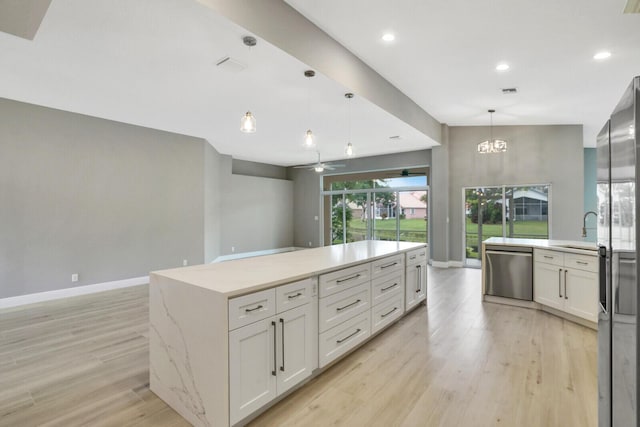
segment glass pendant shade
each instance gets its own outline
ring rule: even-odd
[[[309,148],[314,146],[314,143],[313,134],[311,130],[307,130],[305,135],[304,142],[305,147]]]
[[[242,117],[241,122],[240,130],[245,133],[255,133],[256,131],[256,120],[255,118],[250,111],[246,111],[248,112]]]
[[[353,154],[353,147],[351,143],[349,142],[346,147],[345,152],[346,155],[348,156],[352,156]]]
[[[320,165],[319,165],[315,167],[314,168],[315,172],[318,172],[319,173],[324,171],[324,167]]]

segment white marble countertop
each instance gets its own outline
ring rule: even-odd
[[[597,244],[590,242],[578,241],[558,240],[536,239],[512,238],[492,237],[483,241],[484,244],[511,246],[520,246],[547,249],[589,255],[595,255],[597,250]]]
[[[151,275],[163,276],[189,284],[212,290],[230,297],[238,296],[334,270],[381,258],[396,253],[424,247],[423,243],[377,241],[363,241],[352,243],[322,247],[297,251],[202,265],[178,268],[152,272]]]

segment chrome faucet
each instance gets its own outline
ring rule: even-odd
[[[589,211],[584,214],[583,221],[582,234],[582,238],[587,237],[586,220],[588,215],[591,214],[595,215],[597,218],[598,214],[594,211]]]

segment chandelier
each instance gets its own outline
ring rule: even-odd
[[[493,139],[493,124],[492,117],[495,110],[491,109],[487,111],[491,114],[490,129],[490,139],[484,141],[477,144],[477,149],[478,153],[483,154],[498,153],[502,153],[507,151],[507,143],[505,140],[497,139]]]

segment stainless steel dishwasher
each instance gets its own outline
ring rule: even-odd
[[[485,252],[486,256],[485,277],[486,294],[495,296],[532,301],[533,297],[532,258],[533,249],[530,247],[485,245]]]

